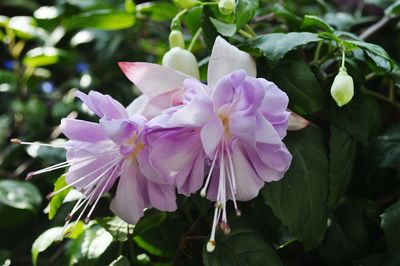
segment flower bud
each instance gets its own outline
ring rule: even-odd
[[[199,4],[199,1],[195,0],[173,0],[174,4],[179,7],[185,9],[189,9]]]
[[[336,76],[331,87],[331,94],[333,98],[339,107],[340,107],[350,102],[354,94],[354,85],[352,77],[347,74],[346,68],[342,67],[341,67],[339,72]]]
[[[225,15],[229,15],[233,13],[236,7],[236,5],[235,0],[220,0],[218,4],[218,7],[221,14]]]
[[[172,30],[169,35],[169,42],[170,48],[177,47],[183,48],[185,47],[183,35],[181,31],[177,30]]]
[[[192,53],[186,50],[179,47],[173,47],[165,54],[162,60],[162,66],[170,68],[176,70],[191,76],[199,80],[199,70],[196,58]]]

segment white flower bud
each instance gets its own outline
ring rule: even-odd
[[[186,50],[179,47],[174,47],[168,51],[164,56],[162,60],[162,66],[173,69],[181,72],[191,76],[199,80],[199,70],[196,58],[192,53]]]
[[[354,85],[352,77],[347,74],[346,68],[342,67],[339,72],[336,76],[331,87],[331,94],[333,98],[339,107],[341,107],[346,104],[350,102],[350,101],[353,97],[354,93]]]
[[[172,30],[169,35],[169,42],[170,48],[177,47],[183,48],[185,47],[183,35],[181,31],[177,30]]]
[[[218,7],[221,14],[225,15],[229,15],[233,13],[236,7],[236,5],[235,0],[220,0],[218,4]]]

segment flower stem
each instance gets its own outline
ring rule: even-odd
[[[190,43],[187,50],[191,52],[194,46],[202,31],[202,30],[201,26],[196,32],[192,38],[191,42]]]
[[[253,36],[251,37],[257,37],[257,35],[249,24],[245,24],[244,27],[244,28],[248,34],[249,33],[251,35]]]
[[[253,36],[249,33],[241,29],[238,31],[242,36],[243,36],[250,39],[251,38],[253,38]]]
[[[342,47],[342,59],[341,68],[345,68],[345,60],[346,56],[345,53],[345,49],[346,48]]]
[[[318,62],[320,55],[321,50],[322,48],[323,42],[321,42],[323,41],[319,42],[316,48],[316,51],[315,52],[313,61],[316,62]]]

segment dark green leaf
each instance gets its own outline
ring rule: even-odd
[[[93,28],[103,30],[116,30],[128,28],[134,25],[135,21],[135,17],[134,14],[128,13],[123,11],[107,10],[101,10],[91,11],[83,13],[70,17],[67,22],[67,27],[70,29]]]
[[[150,209],[146,211],[144,215],[138,222],[135,226],[134,231],[134,235],[139,235],[149,230],[162,224],[162,223],[165,219],[167,216],[165,212],[159,211],[154,209]]]
[[[313,248],[323,239],[326,227],[327,219],[326,215],[327,211],[328,181],[329,171],[327,153],[322,133],[320,129],[314,126],[310,126],[298,132],[291,132],[286,138],[286,143],[293,156],[293,160],[290,168],[281,181],[271,183],[266,185],[262,191],[265,201],[272,209],[274,213],[304,245],[308,249]]]
[[[224,36],[230,37],[234,35],[236,31],[236,26],[233,24],[229,24],[219,21],[218,20],[211,17],[210,16],[210,20],[211,22],[219,33]]]
[[[238,0],[236,7],[235,13],[236,15],[236,26],[238,30],[240,29],[248,22],[252,19],[256,12],[259,4],[259,0]]]
[[[398,201],[385,210],[385,211],[381,216],[381,226],[383,229],[385,236],[386,242],[391,252],[396,253],[400,252],[400,232],[399,228],[400,220],[400,201]]]
[[[33,212],[37,212],[40,205],[42,201],[41,195],[39,191],[35,186],[30,183],[21,181],[13,180],[0,180],[0,203],[4,204],[13,208],[20,209],[29,210]]]
[[[108,231],[113,237],[115,241],[122,241],[122,242],[127,240],[129,234],[132,234],[134,226],[127,223],[119,218],[120,217],[114,216],[116,217],[108,217],[98,218],[97,221],[100,225]]]
[[[341,108],[334,106],[334,110],[331,115],[331,119],[335,125],[344,130],[359,141],[365,145],[367,144],[369,137],[373,135],[380,126],[380,112],[379,107],[374,99],[361,93],[357,93],[350,103]]]
[[[324,97],[319,83],[315,76],[306,63],[302,60],[298,58],[289,58],[274,68],[269,70],[267,74],[268,79],[274,81],[280,89],[284,90],[288,95],[290,100],[289,103],[291,109],[297,113],[302,114],[310,114],[318,111],[323,107],[324,101]]]
[[[51,198],[50,202],[49,203],[49,211],[48,216],[50,220],[52,220],[56,214],[58,210],[62,204],[64,199],[68,193],[71,189],[71,187],[69,187],[59,192]],[[65,175],[61,175],[56,181],[54,185],[54,189],[53,192],[55,192],[61,189],[66,186],[67,186],[67,184],[65,180]]]
[[[263,54],[266,58],[269,65],[272,66],[276,65],[288,52],[295,49],[300,46],[313,42],[317,42],[321,40],[317,34],[306,32],[291,32],[286,34],[282,33],[273,33],[259,36],[250,40],[249,41],[249,45],[253,48],[260,49]]]
[[[373,166],[377,168],[382,167],[386,167],[396,169],[400,172],[400,125],[397,124],[386,130],[384,134],[379,136],[371,141],[370,148],[370,153],[373,157],[372,162]]]
[[[220,235],[216,240],[216,246],[214,252],[209,253],[204,246],[203,251],[203,262],[205,266],[217,266],[221,265],[244,266],[262,266],[260,265],[277,266],[282,265],[280,260],[274,249],[270,245],[257,231],[245,228],[235,228],[227,235]]]
[[[336,126],[332,125],[330,129],[330,133],[331,135],[329,143],[329,148],[330,152],[329,157],[330,161],[329,176],[329,190],[328,205],[331,209],[336,206],[346,189],[348,184],[351,179],[353,172],[355,158],[356,152],[356,142],[354,138],[344,131]]]

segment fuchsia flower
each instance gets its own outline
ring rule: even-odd
[[[32,173],[31,175],[37,174],[62,167],[70,166],[66,175],[66,180],[68,187],[73,186],[79,189],[83,194],[71,212],[67,220],[71,219],[74,214],[83,207],[82,211],[77,220],[79,220],[91,204],[90,209],[86,215],[86,220],[89,218],[101,196],[110,189],[119,177],[116,194],[111,204],[111,210],[127,222],[135,224],[143,214],[144,209],[154,207],[161,210],[172,211],[176,209],[175,194],[174,188],[164,183],[160,177],[148,167],[148,144],[145,139],[148,130],[147,121],[144,116],[129,112],[118,102],[107,95],[103,95],[97,92],[91,92],[87,95],[78,91],[76,95],[100,118],[99,124],[75,119],[62,119],[61,130],[69,139],[65,146],[67,153],[67,162]],[[139,102],[135,101],[131,106],[131,110],[137,109]],[[52,196],[60,191],[55,191]],[[151,175],[143,174],[151,172]]]
[[[261,78],[256,78],[256,65],[250,55],[240,50],[218,37],[214,45],[208,68],[208,86],[190,77],[184,77],[179,73],[169,69],[157,68],[158,73],[152,77],[152,86],[146,86],[143,77],[150,75],[153,65],[139,65],[135,63],[120,63],[121,67],[130,80],[134,82],[149,97],[149,101],[162,98],[163,104],[172,106],[148,123],[153,127],[147,138],[150,143],[149,152],[151,166],[156,169],[165,180],[177,187],[178,192],[187,195],[197,191],[203,186],[200,193],[216,203],[211,237],[207,247],[208,252],[215,249],[215,231],[218,224],[226,234],[230,230],[227,222],[226,203],[231,198],[238,215],[241,215],[235,200],[246,201],[256,197],[265,182],[280,180],[290,164],[292,157],[282,140],[286,133],[290,112],[286,111],[288,102],[288,96],[271,82]],[[165,86],[160,82],[165,79],[172,83]],[[302,119],[296,116],[295,122],[305,123]],[[208,174],[204,182],[205,166],[208,170]]]

